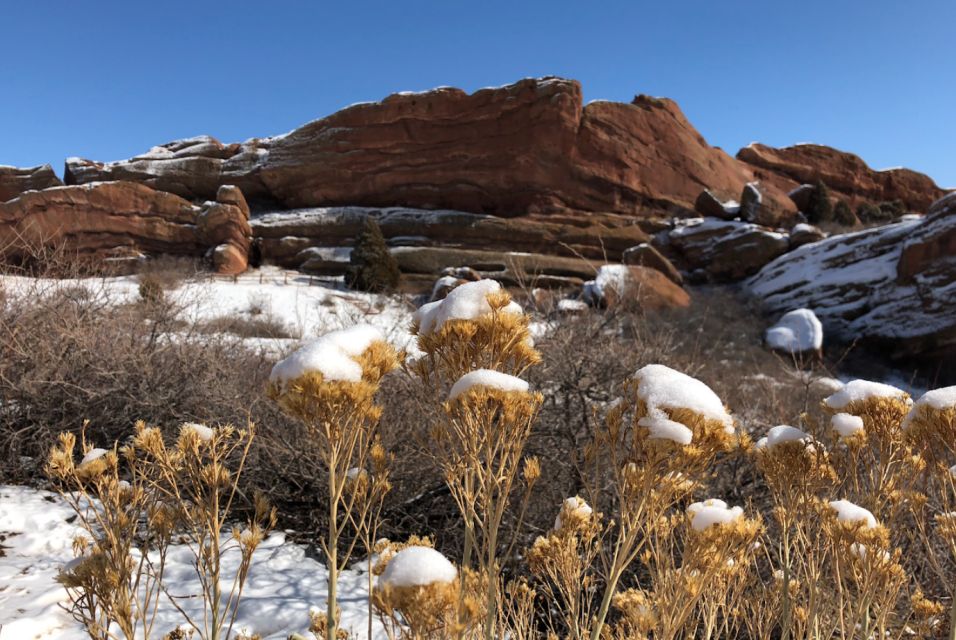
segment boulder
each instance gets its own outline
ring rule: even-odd
[[[354,105],[281,136],[227,145],[207,136],[169,143],[129,160],[105,163],[75,158],[67,160],[66,181],[71,184],[120,179],[137,181],[193,199],[211,199],[221,184],[236,184],[249,199],[274,201],[287,208],[356,205],[447,209],[509,217],[530,213],[601,212],[641,218],[691,212],[702,187],[722,193],[736,193],[755,178],[751,167],[708,145],[673,101],[638,95],[630,104],[600,101],[583,104],[581,85],[573,80],[540,77],[471,93],[448,87],[420,93],[398,93],[378,102]],[[764,195],[768,210],[783,219],[796,211],[784,192],[769,187]]]
[[[710,281],[724,282],[738,280],[755,273],[772,260],[789,249],[789,241],[787,235],[752,223],[706,219],[698,219],[677,227],[668,233],[669,244],[679,255],[687,270],[703,269]]]
[[[642,243],[625,251],[622,257],[622,262],[627,265],[642,266],[658,270],[672,281],[679,285],[683,285],[683,278],[680,273],[672,263],[667,258],[651,245],[647,243]]]
[[[749,222],[761,222],[763,217],[762,214],[762,204],[763,198],[761,192],[755,183],[748,183],[743,189],[741,196],[739,212],[739,217],[743,220]]]
[[[822,230],[815,226],[804,223],[801,223],[794,226],[790,233],[789,240],[789,245],[790,251],[798,247],[824,239],[826,235]]]
[[[252,230],[249,223],[249,208],[240,190],[232,185],[224,185],[218,189],[216,202],[204,202],[196,220],[197,233],[202,244],[215,247],[212,255],[214,268],[217,273],[232,275],[245,271],[248,266],[248,258],[252,242]]]
[[[55,174],[51,166],[47,164],[28,168],[22,168],[0,165],[0,202],[5,202],[14,198],[27,191],[40,190],[62,185],[63,184]]]
[[[935,203],[925,217],[827,238],[798,248],[769,263],[745,285],[769,312],[782,312],[797,308],[813,309],[829,335],[846,343],[861,339],[884,346],[889,354],[897,357],[914,356],[950,359],[956,352],[956,261],[953,257],[956,246],[956,195],[951,194]]]
[[[731,220],[740,215],[740,204],[734,201],[724,202],[709,190],[705,189],[699,195],[695,202],[695,211],[706,217],[714,217],[722,219]]]
[[[801,184],[790,191],[788,195],[797,207],[800,212],[806,212],[811,204],[817,187],[813,184]]]
[[[600,267],[594,279],[584,283],[582,294],[583,300],[594,306],[611,308],[621,305],[649,310],[655,310],[686,307],[690,305],[690,297],[684,289],[670,280],[659,271],[645,267],[614,264],[607,264]]]
[[[856,155],[817,144],[802,144],[780,148],[754,143],[737,152],[737,159],[751,166],[762,183],[790,193],[790,197],[802,211],[806,206],[803,200],[806,196],[803,186],[822,179],[835,199],[845,199],[853,208],[862,203],[878,204],[882,202],[900,200],[908,211],[925,212],[931,203],[946,194],[933,180],[924,174],[903,168],[874,170]]]
[[[249,246],[248,223],[237,206],[211,203],[198,207],[178,196],[156,190],[141,184],[122,182],[108,182],[87,185],[54,187],[39,191],[30,191],[0,205],[0,246],[4,247],[2,258],[8,261],[29,260],[40,248],[55,246],[67,241],[70,252],[114,261],[118,255],[165,254],[202,257],[208,253],[214,264],[230,273],[245,262]]]

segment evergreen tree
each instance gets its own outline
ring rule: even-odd
[[[379,226],[373,218],[367,217],[362,231],[356,240],[350,259],[350,265],[345,275],[346,283],[350,288],[372,292],[385,292],[395,289],[399,283],[400,275],[398,264],[389,251]]]
[[[834,213],[832,204],[830,200],[829,191],[824,182],[818,179],[815,184],[815,188],[810,195],[810,201],[805,214],[808,221],[812,224],[819,224],[832,221]]]

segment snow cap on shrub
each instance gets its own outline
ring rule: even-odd
[[[190,433],[194,433],[200,441],[207,442],[211,440],[214,437],[215,433],[214,429],[202,424],[190,422],[186,422],[181,425],[180,430],[181,434]]]
[[[457,571],[453,564],[444,556],[433,548],[421,546],[411,546],[403,549],[394,555],[389,561],[380,579],[380,584],[394,588],[424,586],[439,583],[451,583],[457,579]]]
[[[420,334],[428,334],[438,330],[449,320],[475,320],[482,316],[492,313],[492,309],[487,300],[488,295],[498,293],[501,289],[501,284],[494,280],[485,279],[462,284],[454,289],[442,300],[425,304],[415,312],[414,319],[418,324]],[[501,310],[506,313],[521,314],[522,310],[520,305],[512,301]]]
[[[771,449],[776,446],[784,443],[797,441],[809,444],[812,440],[811,436],[805,432],[797,428],[786,425],[780,425],[772,428],[768,431],[767,436],[760,438],[756,444],[757,449]]]
[[[726,411],[721,400],[707,385],[700,381],[663,365],[653,364],[639,369],[633,377],[638,384],[637,396],[647,407],[647,415],[653,418],[670,419],[664,409],[685,409],[693,411],[708,419],[722,423],[728,433],[733,433],[733,420]]]
[[[692,441],[693,433],[689,428],[682,424],[663,417],[645,416],[638,421],[638,425],[649,430],[647,438],[652,439],[659,439],[670,440],[682,445],[689,445]]]
[[[582,523],[589,519],[593,511],[586,501],[578,496],[566,498],[555,520],[554,527],[555,530],[561,530],[566,521],[573,526],[578,523]]]
[[[832,416],[830,421],[832,429],[838,433],[843,438],[849,437],[863,430],[864,426],[864,422],[861,417],[845,413],[837,413]]]
[[[324,379],[328,381],[359,382],[362,378],[363,371],[361,365],[354,359],[363,353],[374,342],[384,342],[384,337],[378,329],[366,324],[360,324],[355,326],[326,334],[305,345],[275,365],[270,375],[270,382],[277,383],[289,382],[309,373],[321,373]]]
[[[828,408],[839,410],[844,409],[851,404],[877,398],[885,398],[905,401],[908,397],[905,391],[886,384],[863,380],[853,380],[845,385],[840,390],[826,398],[824,402]]]
[[[710,499],[692,504],[687,508],[687,514],[691,521],[692,528],[696,531],[702,531],[713,525],[719,525],[734,522],[742,516],[743,512],[742,508],[738,506],[729,509],[725,501],[717,499]]]
[[[877,526],[877,521],[870,511],[847,500],[843,499],[829,502],[829,507],[837,513],[837,518],[840,522],[844,522],[850,524],[861,522],[865,523],[866,528],[872,528]]]
[[[108,450],[101,448],[94,448],[87,452],[82,459],[79,466],[82,467],[95,461],[101,458],[107,454]]]
[[[909,413],[904,420],[902,427],[905,431],[920,415],[930,413],[952,411],[956,411],[956,386],[951,386],[925,392],[914,404]]]
[[[497,389],[507,392],[527,392],[529,387],[527,382],[515,376],[488,369],[479,369],[463,375],[453,386],[447,400],[452,400],[467,392],[472,388],[480,386]]]

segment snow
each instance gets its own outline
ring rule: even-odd
[[[840,390],[844,387],[844,382],[838,379],[824,376],[822,377],[813,379],[811,383],[811,388],[818,392],[823,393],[832,394]]]
[[[741,517],[743,513],[742,507],[736,506],[729,509],[725,501],[717,499],[710,499],[692,504],[687,508],[687,514],[691,521],[691,525],[694,530],[700,532],[713,525],[727,524],[735,521]]]
[[[914,404],[904,420],[902,427],[904,430],[908,428],[913,419],[922,411],[924,407],[937,411],[944,411],[952,409],[956,410],[956,386],[951,386],[925,392]]]
[[[515,376],[488,369],[478,369],[464,375],[453,385],[447,400],[452,400],[476,387],[486,387],[500,390],[506,392],[528,392],[529,386],[527,382]]]
[[[380,579],[380,585],[396,588],[403,587],[423,586],[439,583],[451,583],[457,579],[457,571],[453,564],[444,556],[433,548],[420,546],[411,546],[399,551],[389,561]]]
[[[584,301],[572,299],[562,299],[557,304],[557,310],[565,312],[577,312],[586,311],[589,307]]]
[[[665,409],[686,409],[696,412],[709,419],[715,420],[723,424],[728,433],[733,433],[733,419],[726,411],[721,400],[707,385],[700,381],[663,365],[653,364],[639,369],[635,374],[634,379],[638,384],[637,396],[647,406],[647,417],[669,419]]]
[[[830,423],[832,429],[838,433],[842,437],[849,437],[858,432],[862,431],[864,427],[864,423],[861,417],[845,413],[837,413],[831,417]]]
[[[765,338],[767,343],[770,348],[791,353],[797,353],[809,351],[816,351],[822,348],[823,338],[823,326],[812,310],[803,308],[791,311],[783,315],[777,323],[766,331]]]
[[[197,423],[187,422],[181,425],[181,430],[183,433],[190,432],[195,433],[200,440],[204,442],[208,442],[212,440],[215,434],[215,430],[205,425]]]
[[[630,279],[630,271],[628,266],[619,264],[608,264],[600,266],[594,280],[586,281],[583,286],[583,295],[584,299],[593,303],[598,303],[605,300],[608,292],[613,291],[619,295],[624,292]]]
[[[248,321],[268,321],[282,327],[291,338],[253,337],[240,339],[247,347],[279,356],[289,352],[302,339],[307,340],[339,328],[364,323],[377,326],[394,346],[416,352],[415,342],[410,330],[412,311],[407,301],[400,297],[346,290],[341,278],[317,278],[273,267],[263,267],[232,278],[210,276],[187,280],[167,293],[167,297],[179,310],[179,319],[189,323],[210,322],[224,318]],[[59,290],[80,286],[89,291],[99,300],[119,306],[139,301],[138,281],[135,276],[69,279],[40,279],[0,274],[0,284],[8,297],[47,295]]]
[[[360,364],[354,358],[361,355],[373,342],[384,341],[384,337],[378,329],[368,324],[360,324],[349,328],[331,332],[307,344],[275,365],[270,375],[270,382],[287,383],[309,373],[321,373],[324,379],[330,381],[359,382],[362,378],[363,371]]]
[[[68,604],[67,593],[56,580],[58,573],[74,560],[72,538],[85,533],[75,522],[74,511],[55,494],[26,487],[0,485],[0,531],[6,534],[4,553],[0,553],[0,639],[5,640],[88,640],[88,634],[62,607]],[[286,541],[283,533],[273,533],[257,548],[240,605],[237,624],[260,634],[264,640],[286,640],[291,633],[308,634],[310,609],[324,610],[328,575],[324,566],[307,556],[304,548]],[[367,621],[368,573],[349,570],[340,573],[339,587],[343,626],[365,637]],[[193,553],[183,545],[171,545],[167,561],[166,579],[172,594],[198,594],[200,587],[195,571]],[[180,626],[185,621],[168,600],[161,597],[154,636],[158,637]],[[186,597],[178,602],[195,619],[202,620],[202,599]],[[223,560],[225,576],[232,576],[238,566],[239,552],[234,549],[227,552]],[[387,636],[376,618],[373,629],[374,640],[384,640]]]
[[[566,513],[570,516],[574,516],[575,519],[586,520],[592,515],[593,511],[586,501],[578,496],[566,498],[555,520],[554,527],[555,530],[560,530],[563,525],[562,514]]]
[[[420,334],[428,334],[438,330],[449,320],[475,320],[493,311],[487,300],[487,296],[501,291],[501,284],[494,280],[486,279],[462,284],[450,292],[443,300],[425,304],[415,312],[414,317],[419,324]],[[500,312],[518,314],[522,313],[521,306],[512,301]]]
[[[818,228],[810,224],[804,223],[798,223],[791,229],[791,234],[804,233],[816,233],[820,230]]]
[[[79,465],[81,467],[98,459],[104,456],[108,453],[108,450],[101,448],[94,448],[87,452],[82,459]]]
[[[790,442],[800,442],[809,443],[813,440],[810,435],[798,428],[786,425],[780,425],[772,428],[768,431],[767,435],[759,440],[755,446],[759,449],[772,449],[778,445]]]
[[[753,223],[737,221],[727,221],[714,218],[692,218],[668,232],[668,236],[673,240],[692,239],[697,242],[696,236],[707,234],[706,242],[714,244],[755,232],[777,239],[786,239],[788,235],[774,231]]]
[[[903,400],[909,397],[906,392],[891,385],[858,379],[845,384],[843,388],[825,399],[824,403],[830,408],[840,410],[856,402],[863,402],[876,398],[889,398]]]
[[[830,508],[837,512],[838,521],[852,524],[860,522],[865,523],[865,528],[872,528],[877,526],[877,521],[870,511],[847,500],[843,499],[829,502]]]
[[[648,439],[663,439],[670,440],[682,445],[687,445],[691,443],[693,435],[692,431],[684,425],[666,418],[660,417],[645,416],[638,421],[638,425],[649,430]]]

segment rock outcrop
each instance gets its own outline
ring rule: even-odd
[[[846,341],[867,339],[889,347],[893,355],[900,357],[913,355],[951,357],[956,353],[956,194],[951,194],[933,204],[925,218],[834,236],[801,247],[774,260],[748,281],[747,286],[769,312],[781,312],[800,307],[812,309],[821,320],[828,335]]]
[[[559,215],[506,218],[448,210],[433,211],[407,208],[325,207],[274,212],[253,217],[252,226],[259,256],[264,261],[295,269],[319,252],[329,256],[336,254],[348,261],[347,251],[362,228],[367,216],[374,217],[390,247],[428,246],[483,251],[542,254],[556,256],[619,260],[625,250],[648,240],[649,236],[629,218],[614,215],[564,216]],[[460,263],[443,266],[465,266]]]
[[[672,308],[682,308],[690,305],[691,299],[686,291],[659,271],[647,267],[609,264],[599,267],[595,279],[585,282],[582,294],[583,300],[594,306],[611,308],[622,305],[647,310],[658,310]]]
[[[726,221],[709,218],[694,220],[676,227],[667,234],[668,246],[678,254],[684,267],[688,270],[700,270],[705,272],[708,280],[718,282],[738,280],[759,271],[763,266],[789,249],[788,235],[755,224],[736,221]]]
[[[39,190],[62,185],[63,184],[55,174],[51,166],[47,165],[25,168],[0,165],[0,202],[5,202],[17,197],[26,191]]]
[[[648,243],[642,243],[625,251],[622,257],[622,262],[627,265],[641,266],[657,270],[678,285],[683,285],[683,277],[671,261],[658,251],[658,250]]]
[[[801,185],[821,180],[826,184],[834,198],[846,200],[852,207],[864,203],[876,204],[897,200],[901,201],[906,209],[922,213],[946,192],[925,174],[903,168],[874,170],[856,155],[817,144],[803,144],[780,148],[755,143],[739,150],[737,159],[752,166],[756,175],[764,185],[771,185],[785,192],[795,191],[794,198],[798,203],[807,197],[806,190],[800,191]]]
[[[216,265],[220,272],[234,273],[245,269],[249,243],[248,210],[231,203],[210,202],[198,207],[178,196],[139,184],[124,182],[106,182],[79,186],[63,186],[28,192],[0,205],[0,246],[4,247],[4,259],[12,261],[28,260],[40,249],[66,242],[69,250],[79,255],[104,256],[133,252],[193,256],[202,256],[211,251],[223,254]]]
[[[250,200],[268,200],[289,208],[338,205],[393,206],[456,210],[510,217],[531,213],[604,212],[643,217],[692,211],[697,194],[706,187],[720,194],[736,194],[755,177],[751,168],[706,143],[673,101],[639,96],[630,104],[599,101],[583,105],[580,83],[557,78],[526,79],[500,88],[483,89],[472,94],[453,88],[393,95],[379,102],[355,105],[277,137],[250,140],[241,144],[222,144],[208,136],[170,143],[127,161],[104,163],[72,158],[67,161],[65,180],[72,184],[121,179],[139,182],[189,198],[211,198],[220,184],[237,184]],[[766,209],[780,218],[794,214],[796,209],[784,192],[769,185],[764,192]]]

